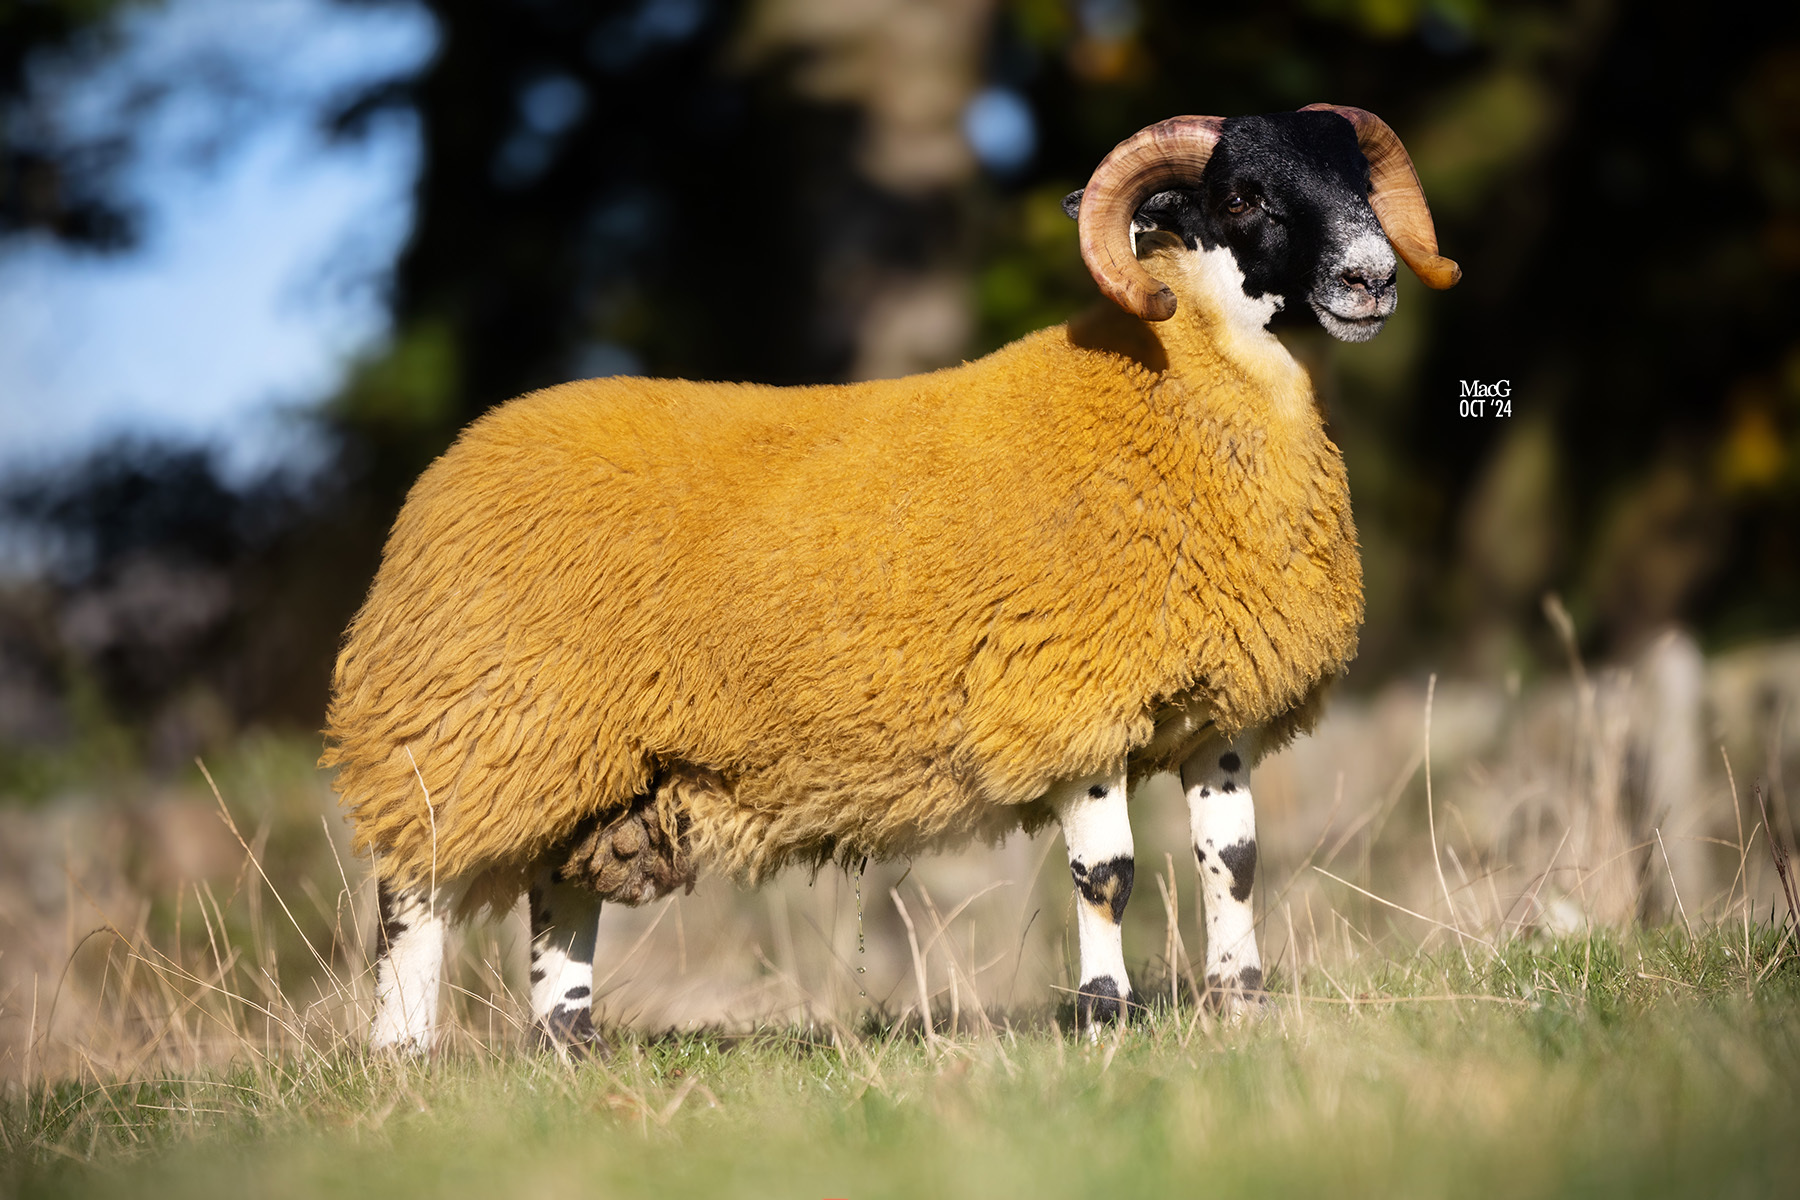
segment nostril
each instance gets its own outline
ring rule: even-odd
[[[1372,278],[1359,271],[1346,271],[1340,275],[1340,282],[1346,287],[1352,290],[1363,291],[1373,296],[1379,296],[1394,285],[1396,278],[1396,272],[1390,272],[1378,278]]]

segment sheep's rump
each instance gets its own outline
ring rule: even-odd
[[[664,877],[640,897],[689,878],[694,861],[755,879],[795,856],[884,855],[1004,832],[1045,815],[1033,803],[1053,780],[1093,770],[1149,743],[1156,708],[1184,695],[1229,728],[1266,720],[1291,707],[1350,655],[1360,611],[1358,567],[1339,460],[1314,419],[1290,455],[1107,351],[1079,347],[1058,327],[955,371],[846,389],[774,389],[638,380],[583,381],[520,398],[481,419],[419,480],[395,524],[379,574],[338,659],[326,757],[364,848],[387,878],[463,880],[473,903],[507,900],[544,854],[578,854],[584,837],[646,804],[663,834]]]

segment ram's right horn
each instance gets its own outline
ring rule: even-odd
[[[1434,225],[1418,176],[1400,139],[1382,119],[1364,109],[1317,102],[1298,111],[1330,111],[1348,120],[1355,130],[1360,148],[1369,162],[1372,188],[1369,202],[1391,244],[1405,263],[1427,286],[1441,291],[1458,283],[1462,273],[1459,264],[1439,254]]]

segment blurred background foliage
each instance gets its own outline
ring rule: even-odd
[[[519,392],[576,377],[623,372],[798,384],[901,374],[971,358],[1095,301],[1059,201],[1123,135],[1176,112],[1259,113],[1326,99],[1378,111],[1407,141],[1464,284],[1435,295],[1406,280],[1400,314],[1374,343],[1348,347],[1295,331],[1348,464],[1367,571],[1369,621],[1351,687],[1423,668],[1530,675],[1558,657],[1539,607],[1546,591],[1563,595],[1589,652],[1625,656],[1668,623],[1685,623],[1715,647],[1793,631],[1800,604],[1800,21],[1793,10],[1580,0],[1308,0],[1226,8],[1152,0],[335,0],[427,10],[436,48],[421,64],[333,97],[313,117],[332,138],[353,141],[393,118],[417,132],[410,234],[382,275],[391,328],[308,417],[328,451],[320,467],[228,482],[204,448],[123,442],[85,460],[0,481],[6,521],[34,550],[0,596],[0,736],[11,790],[49,787],[37,748],[82,746],[171,766],[251,725],[318,727],[337,638],[370,581],[386,530],[411,481],[471,417]],[[132,106],[112,124],[59,127],[54,100],[109,69],[126,0],[0,0],[0,238],[49,237],[115,254],[132,246],[138,202],[118,168],[133,152]],[[1463,380],[1510,381],[1511,417],[1459,417]]]

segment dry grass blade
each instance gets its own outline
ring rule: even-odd
[[[1760,782],[1752,789],[1762,815],[1763,827],[1769,834],[1768,839],[1775,868],[1780,881],[1791,918],[1796,928],[1800,928],[1800,894],[1791,870],[1791,860],[1789,852],[1776,835],[1768,810]]]
[[[1451,925],[1405,907],[1365,889],[1326,870],[1316,864],[1312,869],[1378,903],[1442,929],[1452,932],[1481,944],[1491,950],[1495,948],[1493,942],[1471,933],[1465,933]]]
[[[699,1082],[698,1075],[689,1075],[682,1083],[668,1102],[658,1111],[650,1114],[660,1128],[667,1128],[670,1121]],[[717,1108],[717,1099],[713,1097],[713,1106]]]
[[[210,772],[201,758],[196,757],[194,761],[205,778],[228,829],[244,850],[251,864],[255,866],[258,875],[269,888],[308,950],[335,987],[342,991],[343,985],[328,961],[318,951],[263,868],[260,858],[245,840],[235,823]]]
[[[1352,997],[1345,993],[1341,998],[1322,996],[1302,996],[1302,1001],[1307,1004],[1346,1005],[1353,1008],[1359,1005],[1384,1006],[1436,1003],[1484,1003],[1529,1010],[1534,1007],[1533,1002],[1517,998],[1480,993],[1449,993],[1409,996],[1359,995]]]
[[[964,898],[938,923],[938,930],[924,947],[923,953],[928,956],[938,941],[963,912],[977,900],[1002,887],[1010,886],[1014,881],[1003,879],[993,882]]]
[[[1433,798],[1431,763],[1431,725],[1437,678],[1435,671],[1429,677],[1424,715],[1424,746],[1423,750],[1428,831],[1431,843],[1431,856],[1435,874],[1445,900],[1453,931],[1458,935],[1458,947],[1464,958],[1466,966],[1473,972],[1473,965],[1469,958],[1455,904],[1442,869],[1442,856],[1435,831],[1435,808]]]
[[[1326,853],[1324,859],[1326,865],[1331,864],[1357,834],[1372,824],[1371,839],[1379,836],[1380,831],[1405,794],[1413,776],[1417,773],[1424,761],[1424,750],[1422,745],[1413,751],[1403,766],[1395,775],[1390,786],[1382,799],[1349,824],[1342,832]]]
[[[927,889],[921,884],[914,884],[935,929],[922,954],[928,962],[932,948],[942,942],[944,946],[943,954],[951,1000],[951,1010],[949,1024],[949,1036],[953,1040],[960,1034],[961,1002],[960,972],[955,955],[954,938],[949,935],[948,925],[939,913]],[[970,976],[971,996],[977,995],[974,989],[974,978]],[[968,904],[966,900],[964,905],[953,911],[952,918]]]
[[[828,1005],[819,1004],[806,988],[796,979],[782,971],[759,947],[756,951],[757,960],[803,1000],[809,1013],[818,1017],[831,1033],[833,1044],[845,1069],[865,1087],[872,1086],[886,1093],[878,1078],[881,1056],[886,1054],[888,1042],[884,1042],[879,1054],[871,1055],[863,1039]],[[866,1075],[858,1072],[850,1057],[853,1050],[866,1068]],[[712,1096],[713,1104],[717,1106],[717,1096]]]
[[[1529,890],[1507,909],[1500,926],[1500,934],[1504,939],[1506,921],[1510,919],[1513,908],[1521,908],[1522,912],[1514,926],[1514,934],[1518,933],[1530,917],[1532,909],[1537,903],[1537,897],[1543,885],[1555,871],[1555,865],[1568,841],[1572,830],[1565,829],[1556,847],[1542,871],[1536,875]]]
[[[890,894],[906,930],[918,991],[920,1013],[928,1048],[935,1053],[938,1047],[931,1014],[930,994],[928,990],[925,965],[920,950],[913,921],[904,904],[896,887],[890,887]]]
[[[350,916],[358,947],[366,947],[369,943],[365,940],[355,899],[356,893],[349,883],[344,865],[324,814],[320,814],[320,822],[327,846],[331,849],[332,854],[349,906]]]
[[[1332,829],[1343,801],[1344,789],[1344,772],[1340,769],[1336,774],[1332,805],[1320,825],[1320,831],[1316,840],[1299,864],[1289,875],[1281,890],[1267,907],[1267,911],[1271,912],[1280,907],[1286,902],[1295,884],[1312,864]]]
[[[1655,831],[1657,843],[1665,862],[1665,867],[1668,873],[1671,891],[1676,902],[1678,912],[1691,944],[1695,940],[1693,928],[1689,920],[1675,877],[1674,871],[1659,827]]]
[[[1165,852],[1166,879],[1159,875],[1157,882],[1165,913],[1165,955],[1169,972],[1170,1004],[1173,1009],[1179,1002],[1180,967],[1185,963],[1191,981],[1192,975],[1191,962],[1187,958],[1179,926],[1179,899],[1172,855]],[[1197,987],[1194,994],[1199,994]]]
[[[592,985],[594,997],[600,996],[604,987],[609,984],[623,967],[634,959],[649,941],[665,917],[673,901],[664,903],[648,926],[623,956],[616,961],[606,975]]]

